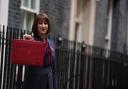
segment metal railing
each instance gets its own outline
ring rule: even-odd
[[[79,43],[74,41],[70,41],[67,39],[62,39],[60,35],[54,36],[56,35],[51,34],[48,39],[52,39],[54,41],[56,48],[55,46],[56,58],[57,69],[58,83],[59,89],[125,89],[126,86],[128,88],[126,83],[128,80],[127,81],[128,69],[128,55],[121,53],[93,46],[90,46],[84,43],[85,42]],[[14,38],[22,39],[23,35],[23,34],[27,33],[31,33],[31,32],[16,28],[1,26],[3,27],[0,27],[0,73],[0,89],[22,89],[22,87],[24,80],[24,65],[19,65],[11,64],[10,61],[10,54],[11,40]]]

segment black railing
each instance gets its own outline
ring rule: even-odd
[[[61,37],[61,35],[56,36],[52,34],[48,37],[54,41],[56,47],[55,47],[57,67],[58,83],[59,89],[126,89],[128,88],[127,84],[128,80],[127,81],[128,69],[128,55],[121,53],[97,47],[87,45],[84,42],[80,43],[74,41],[70,41]],[[24,65],[15,65],[10,63],[10,52],[11,40],[14,38],[22,39],[23,35],[23,34],[27,33],[30,34],[31,32],[16,28],[1,26],[3,27],[0,27],[0,73],[0,89],[22,89],[23,81],[24,83]]]

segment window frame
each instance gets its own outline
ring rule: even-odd
[[[35,0],[36,5],[35,3],[35,9],[31,8],[31,3],[30,5],[31,1],[32,0],[28,0],[28,7],[23,5],[23,4],[25,0],[21,0],[21,7],[20,5],[21,10],[23,10],[33,13],[39,13],[40,7],[40,0]]]
[[[23,18],[21,28],[25,30],[29,30],[32,28],[29,26],[28,25],[33,23],[34,17],[32,20],[32,14],[35,15],[33,14],[38,14],[40,9],[40,0],[35,0],[35,8],[36,9],[32,8],[33,3],[32,5],[32,0],[28,0],[28,5],[25,6],[24,4],[25,0],[21,0],[21,4],[20,8],[23,12],[22,13],[22,20]],[[30,14],[31,18],[30,16],[31,19],[30,23],[28,20],[28,16],[29,12],[31,15]]]

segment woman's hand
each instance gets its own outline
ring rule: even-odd
[[[23,34],[23,39],[28,40],[33,40],[33,37],[31,35],[27,34],[25,34],[24,36]]]

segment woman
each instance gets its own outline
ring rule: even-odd
[[[28,35],[24,35],[24,38],[28,40],[32,40],[41,41],[45,42],[47,44],[46,48],[47,47],[45,58],[45,66],[26,66],[26,71],[24,84],[23,89],[57,89],[57,83],[55,67],[55,55],[53,43],[49,40],[48,41],[47,35],[50,31],[50,24],[48,16],[44,13],[41,13],[37,15],[36,16],[33,23],[32,30],[32,31],[34,35],[32,36]]]

